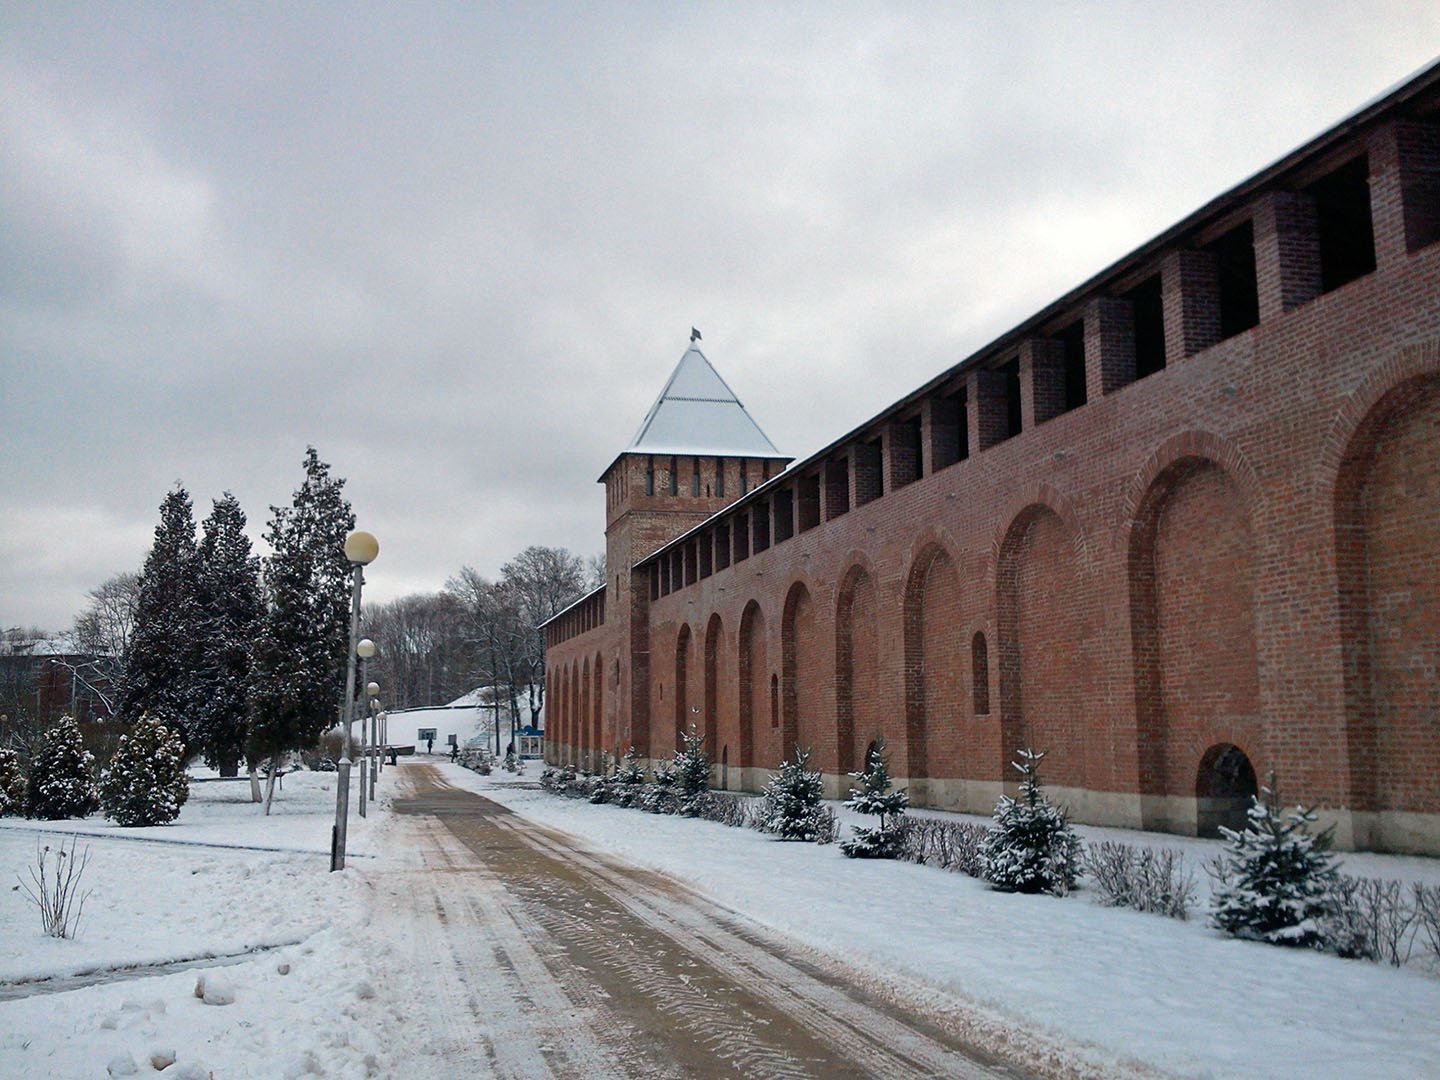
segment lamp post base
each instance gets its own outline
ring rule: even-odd
[[[347,757],[339,763],[337,774],[337,814],[334,829],[334,840],[330,871],[344,870],[345,866],[348,796],[351,764]]]

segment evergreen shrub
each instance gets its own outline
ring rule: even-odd
[[[761,810],[763,830],[783,840],[822,841],[822,821],[828,808],[823,806],[823,780],[821,774],[808,769],[810,753],[806,748],[797,747],[793,758],[782,762],[778,772],[769,782],[764,792]],[[833,811],[828,815],[833,822]]]
[[[17,751],[5,748],[0,750],[0,816],[10,816],[22,814],[25,806],[26,782]]]
[[[26,794],[26,813],[28,817],[49,820],[86,817],[98,808],[98,795],[93,777],[94,759],[92,754],[84,748],[78,724],[72,717],[65,716],[43,736],[40,749],[32,756]]]
[[[188,778],[183,744],[180,735],[147,714],[137,721],[129,734],[121,737],[114,757],[102,776],[99,787],[100,804],[106,816],[124,827],[149,826],[167,824],[176,818],[188,797]]]
[[[1001,891],[1063,895],[1074,887],[1079,874],[1080,844],[1069,823],[1065,811],[1049,802],[1042,790],[1038,770],[1044,754],[1021,749],[1013,766],[1024,776],[1020,799],[1001,796],[995,812],[993,829],[980,845],[985,879]]]
[[[860,786],[851,790],[844,806],[853,811],[880,818],[878,825],[872,828],[852,827],[852,836],[840,844],[842,853],[851,858],[898,858],[901,852],[904,814],[909,802],[905,791],[893,791],[882,740],[878,740],[869,751],[865,771],[851,774]]]
[[[1338,880],[1330,850],[1333,828],[1313,835],[1309,830],[1317,815],[1301,806],[1285,816],[1273,771],[1261,797],[1253,797],[1245,830],[1220,828],[1228,844],[1207,869],[1214,880],[1211,902],[1211,924],[1236,937],[1298,947],[1324,948],[1327,944],[1327,927],[1334,916]]]

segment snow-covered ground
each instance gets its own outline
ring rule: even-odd
[[[268,819],[259,815],[244,784],[198,784],[176,825],[124,831],[97,817],[81,822],[0,821],[0,869],[11,886],[0,893],[0,998],[41,990],[0,1004],[0,1077],[103,1077],[110,1062],[132,1062],[140,1075],[153,1075],[151,1053],[174,1051],[167,1077],[406,1076],[406,1045],[425,1038],[425,1002],[404,999],[400,988],[414,983],[385,977],[408,958],[386,941],[383,924],[369,924],[374,873],[413,860],[414,821],[387,812],[399,768],[385,771],[369,819],[350,818],[350,868],[327,873],[335,774],[293,773]],[[1440,1061],[1440,975],[1419,966],[1404,970],[1226,939],[1203,924],[1205,875],[1196,872],[1201,895],[1190,923],[1100,907],[1084,891],[1065,899],[997,894],[966,876],[905,864],[846,861],[834,847],[779,843],[752,831],[557,798],[532,787],[537,775],[478,777],[435,756],[448,779],[597,847],[682,879],[721,904],[810,945],[852,960],[858,977],[891,972],[914,998],[959,998],[996,1024],[1084,1045],[1086,1059],[1196,1077],[1433,1077]],[[91,854],[83,885],[91,890],[75,940],[46,939],[37,913],[15,881],[35,859],[35,847],[74,832]],[[114,968],[257,951],[235,963],[66,989],[88,980],[15,983]],[[1440,882],[1440,860],[1346,855],[1349,872]],[[1084,833],[1182,848],[1197,868],[1215,849],[1210,842],[1085,828]],[[234,988],[234,1004],[207,1005],[193,994],[199,974]]]

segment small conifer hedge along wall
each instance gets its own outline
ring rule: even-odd
[[[1440,971],[1440,885],[1352,877],[1338,873],[1331,861],[1328,832],[1311,833],[1314,815],[1302,808],[1283,815],[1273,776],[1262,797],[1254,798],[1247,830],[1226,832],[1227,846],[1205,869],[1215,879],[1210,924],[1227,933],[1259,941],[1308,947],[1397,966],[1419,959]],[[1038,779],[1039,754],[1025,752],[1015,764],[1023,779],[1021,798],[1002,797],[993,824],[903,815],[895,823],[894,858],[982,878],[1003,891],[1043,891],[1064,896],[1075,886],[1094,888],[1097,902],[1186,920],[1195,897],[1195,878],[1180,850],[1108,841],[1079,845],[1062,809],[1048,802]],[[660,764],[651,783],[631,751],[611,775],[578,772],[572,767],[547,767],[541,774],[541,786],[555,794],[655,812],[692,816],[796,839],[794,808],[785,802],[806,784],[805,761],[786,763],[789,785],[773,783],[762,796],[710,791],[683,795],[679,771],[669,763]],[[832,808],[819,805],[812,839],[821,844],[834,842],[840,829]]]

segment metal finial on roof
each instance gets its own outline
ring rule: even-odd
[[[701,339],[702,336],[699,330],[692,326],[690,340],[692,343]]]

